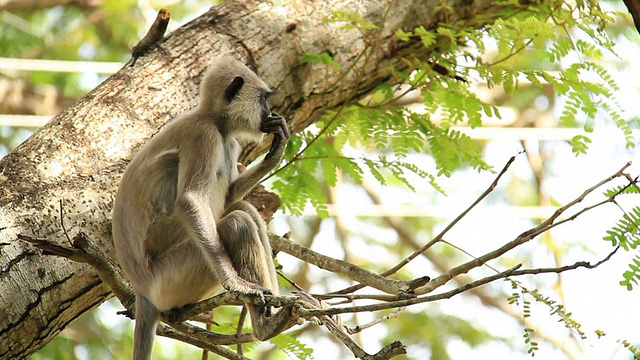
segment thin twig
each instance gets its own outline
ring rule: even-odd
[[[242,332],[248,311],[246,306],[243,306],[239,317],[238,324],[236,330],[236,335],[238,335],[242,333]],[[243,348],[241,343],[238,343],[237,346],[237,351],[236,351],[239,355],[243,355]]]
[[[437,301],[450,298],[454,296],[503,278],[533,274],[552,273],[559,273],[580,268],[593,269],[599,266],[610,259],[616,253],[617,249],[601,260],[594,264],[582,261],[566,266],[555,268],[549,268],[529,269],[519,270],[522,265],[520,264],[507,270],[472,282],[443,293],[384,303],[347,307],[335,307],[327,309],[318,310],[304,309],[300,310],[300,315],[304,317],[328,315],[336,315],[346,313],[367,312],[383,310],[404,307],[417,304]]]
[[[428,281],[428,277],[424,277],[411,281],[405,281],[389,279],[342,260],[332,258],[318,253],[281,237],[271,236],[271,244],[274,249],[281,251],[324,269],[343,275],[351,279],[390,294],[405,294],[410,293],[416,288],[422,285]]]
[[[215,333],[191,324],[187,322],[172,322],[167,319],[162,320],[169,326],[179,332],[188,335],[201,341],[205,341],[211,344],[220,345],[231,345],[243,343],[254,342],[255,339],[251,333],[229,334],[223,334]],[[164,334],[158,332],[159,336]]]
[[[517,155],[521,154],[520,152],[516,155],[511,157],[491,184],[472,204],[461,213],[434,238],[422,247],[414,252],[390,269],[379,275],[384,276],[388,276],[395,273],[418,256],[423,253],[436,243],[440,241],[449,230],[450,230],[476,206],[496,188],[499,181],[514,161]],[[352,293],[364,287],[361,283],[338,291],[332,292],[336,294],[345,294]]]
[[[398,300],[398,295],[374,294],[345,294],[327,293],[325,294],[313,294],[312,296],[319,299],[345,299],[344,303],[345,302],[351,302],[357,300],[370,300],[383,301],[388,302]]]
[[[250,360],[250,359],[236,353],[222,346],[214,345],[189,334],[183,332],[179,332],[164,324],[159,324],[157,331],[157,334],[163,336],[175,339],[198,347],[214,353],[228,359],[237,360]]]
[[[505,303],[502,298],[501,294],[490,291],[486,291],[479,287],[479,288],[470,289],[466,294],[475,296],[486,306],[493,307],[512,317],[522,325],[535,330],[536,336],[548,342],[557,348],[563,350],[571,360],[576,358],[573,349],[569,348],[569,345],[576,345],[560,341],[555,336],[548,333],[543,329],[533,324],[529,319],[526,323],[521,314]],[[399,240],[416,251],[420,246],[413,236],[399,220],[388,216],[381,217],[387,224],[391,228],[397,233]],[[447,272],[450,268],[446,262],[444,257],[439,256],[430,252],[425,252],[421,254],[431,262],[436,269],[442,273]],[[375,205],[381,205],[382,202],[377,194],[363,182],[363,187]],[[454,278],[457,287],[472,281],[470,276],[465,275],[461,275]],[[350,302],[354,299],[349,299],[349,295],[343,295],[347,299],[343,302]],[[442,243],[447,243],[444,239]]]
[[[575,219],[579,215],[585,212],[584,210],[569,218],[558,222],[558,224],[554,223],[557,218],[567,210],[573,206],[579,203],[589,194],[613,179],[624,175],[624,171],[631,163],[627,163],[617,172],[584,191],[583,193],[567,204],[559,208],[546,220],[540,224],[524,232],[514,239],[497,249],[451,269],[450,271],[434,279],[422,288],[416,290],[416,294],[425,294],[430,292],[446,283],[453,277],[466,273],[475,268],[480,266],[529,241],[539,235],[562,223]],[[609,198],[607,200],[599,203],[593,206],[587,207],[590,209],[609,202]]]
[[[105,258],[103,254],[96,250],[91,248],[85,234],[81,232],[77,234],[73,237],[73,244],[74,248],[68,248],[54,243],[48,239],[24,234],[18,234],[18,238],[28,242],[42,250],[44,255],[52,255],[64,257],[76,262],[85,263],[91,265],[98,273],[102,281],[108,285],[114,294],[126,308],[131,309],[134,302],[134,297],[133,292],[123,278],[117,266]]]
[[[558,274],[566,271],[578,269],[579,268],[594,269],[597,267],[610,260],[615,253],[619,250],[619,245],[603,259],[599,261],[594,264],[584,261],[580,261],[573,264],[559,267],[549,268],[545,268],[525,269],[514,271],[511,276],[517,276],[533,274],[556,273]]]
[[[395,318],[401,314],[406,308],[404,307],[399,307],[391,313],[380,317],[368,323],[361,325],[359,325],[353,328],[346,328],[347,333],[351,335],[359,333],[364,330],[368,328],[372,327],[382,322],[390,319]]]
[[[154,22],[146,34],[132,49],[132,57],[130,67],[134,66],[138,58],[146,54],[156,45],[162,40],[166,31],[170,17],[170,13],[165,9],[160,9]]]
[[[287,275],[280,271],[277,271],[277,274],[286,281],[293,287],[298,291],[307,291],[304,289],[300,286],[292,279],[287,276]]]
[[[328,315],[336,315],[346,313],[367,312],[391,309],[395,308],[404,307],[417,304],[447,299],[459,294],[502,278],[510,277],[515,270],[522,266],[517,264],[517,266],[497,274],[483,278],[459,287],[450,291],[438,294],[394,301],[393,302],[347,307],[335,307],[327,309],[318,310],[312,309],[304,309],[298,310],[301,316],[306,317]]]
[[[517,155],[523,154],[521,152],[516,155],[511,157],[491,184],[470,206],[461,213],[434,238],[418,250],[413,253],[401,262],[392,268],[382,274],[382,276],[387,276],[396,272],[418,256],[423,253],[443,238],[446,233],[450,230],[470,212],[474,208],[492,192],[494,191],[497,186],[499,181],[515,160]]]
[[[371,355],[364,351],[348,334],[343,331],[341,324],[336,321],[331,317],[326,315],[315,317],[313,318],[320,322],[318,323],[324,326],[358,358],[364,360],[385,360],[399,355],[406,354],[406,349],[402,343],[398,341],[396,341],[382,348],[380,351],[373,355]],[[296,314],[300,314],[300,310],[311,309],[325,309],[328,307],[323,307],[321,303],[307,294],[303,296],[309,300],[295,304],[293,311]]]

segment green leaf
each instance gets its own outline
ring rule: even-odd
[[[331,66],[335,70],[339,70],[343,67],[339,64],[335,63],[335,62],[329,53],[325,52],[319,54],[307,52],[299,56],[299,61],[302,63],[319,63]]]
[[[572,147],[572,152],[577,156],[581,154],[586,154],[586,152],[588,148],[588,144],[590,144],[591,140],[587,137],[583,135],[575,135],[570,141],[570,143]]]

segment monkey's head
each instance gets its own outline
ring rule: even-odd
[[[271,115],[271,111],[267,103],[267,99],[272,93],[268,86],[252,71],[242,63],[225,55],[214,60],[212,65],[205,74],[200,87],[200,102],[198,106],[198,110],[220,117],[221,124],[231,135],[253,141],[258,141],[262,140],[261,124]]]

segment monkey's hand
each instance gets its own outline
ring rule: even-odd
[[[222,284],[223,288],[231,292],[237,292],[252,295],[256,295],[260,300],[261,304],[260,308],[262,313],[264,313],[266,317],[271,317],[271,307],[268,305],[264,296],[267,295],[273,295],[272,290],[254,283],[245,280],[239,277],[233,279],[229,279]]]
[[[310,309],[319,309],[317,310],[327,309],[331,308],[327,303],[321,300],[315,298],[310,294],[305,291],[300,291],[292,293],[297,296],[297,300],[299,301],[303,308]],[[333,316],[325,316],[315,317],[304,319],[310,321],[318,325],[323,325],[323,321],[330,321],[334,322],[337,326],[341,327],[342,325],[341,319],[337,315]],[[302,325],[305,321],[301,318],[295,318],[294,320],[298,325]]]
[[[290,132],[287,126],[285,119],[276,113],[272,113],[262,121],[260,128],[261,131],[268,134],[273,134],[274,136],[270,149],[266,157],[268,158],[280,160],[284,151],[285,146],[290,137]]]

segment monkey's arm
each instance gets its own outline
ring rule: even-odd
[[[256,284],[251,283],[241,278],[233,267],[230,257],[219,238],[215,219],[210,204],[210,189],[216,186],[210,182],[216,181],[215,174],[221,163],[215,154],[220,154],[222,150],[222,142],[218,139],[193,139],[195,143],[189,149],[197,149],[198,153],[185,149],[180,153],[177,196],[175,206],[175,211],[182,215],[183,220],[204,252],[222,286],[227,290],[259,295],[270,294],[270,290]],[[218,199],[223,202],[223,194]]]
[[[279,163],[282,158],[286,144],[289,140],[290,134],[285,121],[280,115],[273,113],[263,121],[261,125],[261,131],[268,133],[272,133],[274,137],[269,151],[261,163],[248,169],[238,176],[229,187],[225,204],[229,205],[244,198],[260,181],[266,175]]]

